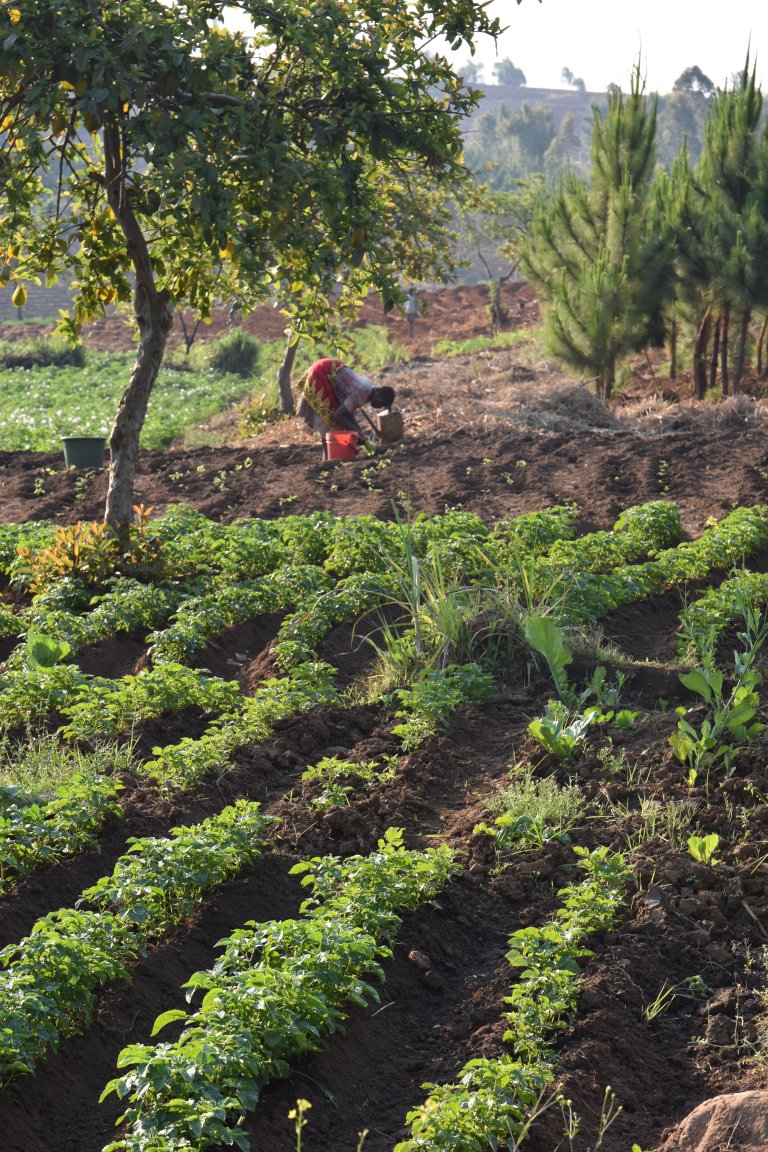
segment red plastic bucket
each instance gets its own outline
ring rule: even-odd
[[[326,437],[327,459],[332,460],[351,460],[357,458],[359,437],[356,432],[348,432],[328,431]]]

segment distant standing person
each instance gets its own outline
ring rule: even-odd
[[[376,387],[365,377],[359,375],[343,365],[341,361],[326,357],[311,365],[298,382],[297,391],[299,398],[297,413],[302,418],[309,429],[319,434],[325,447],[325,436],[328,431],[352,431],[357,433],[363,441],[366,437],[355,417],[355,412],[367,404],[378,410],[390,409],[396,395],[390,386]]]
[[[414,334],[415,323],[419,313],[419,301],[417,292],[415,287],[411,286],[408,291],[405,303],[405,315],[408,325],[408,335],[411,339]]]

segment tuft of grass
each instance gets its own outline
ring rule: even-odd
[[[496,856],[496,867],[500,872],[506,867],[515,852],[525,848],[540,847],[549,840],[557,840],[568,844],[570,831],[583,819],[587,804],[578,784],[570,783],[561,788],[554,777],[536,778],[530,766],[513,769],[509,782],[488,805],[489,812],[496,815],[492,825],[479,824],[474,832],[484,832],[493,839]]]
[[[89,771],[103,775],[136,772],[137,761],[131,745],[112,743],[100,745],[89,752],[65,746],[54,735],[41,733],[19,742],[5,740],[0,743],[0,787],[16,787],[27,793],[44,798],[53,793],[57,787],[76,774]]]
[[[500,333],[494,336],[475,337],[459,342],[448,340],[441,340],[432,345],[432,355],[455,356],[500,348],[506,348],[529,342],[531,338],[530,333],[526,331],[515,331],[513,332]]]

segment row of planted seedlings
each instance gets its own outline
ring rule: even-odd
[[[585,939],[611,925],[629,874],[625,861],[601,848],[593,853],[577,850],[590,877],[583,885],[571,885],[562,893],[566,903],[552,922],[539,929],[524,929],[511,937],[510,963],[522,969],[521,977],[510,993],[507,1038],[515,1055],[495,1060],[472,1060],[463,1070],[456,1085],[428,1086],[428,1100],[408,1116],[412,1138],[397,1147],[404,1150],[454,1148],[459,1135],[467,1146],[486,1146],[523,1137],[555,1072],[553,1037],[566,1026],[576,1004],[579,963],[590,954]],[[231,1115],[256,1104],[260,1087],[274,1074],[262,1051],[257,1051],[249,1068],[252,1078],[244,1100],[241,1066],[235,1098],[225,1096],[232,1088],[231,1069],[217,1066],[215,1091],[221,1091],[221,1105],[207,1133],[210,1066],[204,1069],[202,1100],[188,1099],[170,1110],[162,1105],[162,1096],[179,1090],[180,1063],[188,1054],[187,1044],[196,1054],[202,1020],[208,1032],[208,1014],[200,1012],[186,1026],[179,1045],[131,1046],[121,1058],[121,1063],[136,1070],[112,1082],[106,1090],[130,1096],[131,1104],[123,1119],[132,1122],[129,1133],[111,1147],[131,1149],[164,1148],[164,1139],[184,1141],[193,1130],[200,1150],[218,1139],[235,1140]],[[399,690],[401,724],[394,728],[406,749],[414,747],[435,730],[459,703],[487,698],[493,691],[492,678],[475,664],[441,669],[428,668],[412,688]],[[340,799],[356,775],[354,766],[325,762],[304,774],[306,779],[321,779],[326,786],[317,803]],[[545,656],[552,646],[540,636],[548,621],[534,618],[528,621],[528,641]],[[189,984],[215,989],[218,1008],[217,966],[210,972],[196,975]],[[603,722],[616,716],[618,725],[632,723],[637,714],[627,709],[602,713]],[[154,1095],[151,1115],[146,1110],[147,1090],[160,1076],[162,1084],[161,1102]],[[592,680],[591,691],[606,700],[610,692],[599,675]],[[159,1018],[158,1029],[179,1016],[174,1011]],[[294,1020],[287,1031],[295,1033]]]
[[[378,961],[391,953],[392,929],[380,940],[368,932],[374,904],[375,922],[381,923],[383,891],[400,913],[437,894],[460,864],[446,847],[424,854],[403,851],[401,834],[391,829],[370,856],[345,860],[327,856],[294,867],[313,888],[313,899],[304,905],[305,920],[247,926],[223,942],[224,952],[210,970],[193,974],[185,986],[191,1003],[201,989],[205,996],[197,1011],[169,1010],[158,1017],[152,1035],[173,1024],[184,1023],[179,1039],[167,1043],[129,1045],[118,1058],[118,1068],[130,1069],[107,1084],[102,1098],[116,1093],[129,1104],[117,1123],[127,1125],[108,1152],[166,1152],[182,1146],[202,1151],[220,1144],[250,1146],[242,1127],[246,1113],[257,1108],[262,1088],[273,1078],[287,1076],[293,1063],[315,1050],[342,1024],[349,1009],[379,998],[369,978],[382,975]],[[575,847],[572,853],[587,878],[560,891],[561,906],[552,921],[512,933],[507,961],[520,974],[507,999],[507,1056],[469,1061],[455,1083],[424,1086],[429,1096],[406,1117],[412,1136],[396,1148],[401,1152],[494,1146],[524,1137],[556,1075],[555,1039],[575,1013],[581,965],[591,954],[586,941],[611,927],[625,894],[630,870],[620,855]],[[326,760],[304,773],[304,780],[323,783],[316,806],[345,802],[345,793],[367,776],[366,767]],[[410,726],[404,743],[413,749],[435,730],[421,723]],[[404,722],[439,718],[431,707],[423,712],[411,701]],[[475,689],[459,691],[452,701],[482,698]],[[414,870],[407,893],[401,871]],[[396,927],[400,920],[389,911],[389,922]],[[457,678],[448,672],[446,685]]]
[[[491,687],[487,679],[483,682],[481,670],[477,668],[461,667],[446,670],[440,676],[435,669],[428,669],[433,675],[425,675],[420,682],[407,689],[400,690],[405,726],[414,721],[427,721],[426,728],[424,723],[417,723],[410,737],[404,732],[399,733],[404,736],[404,744],[407,739],[421,740],[435,720],[444,720],[452,704],[468,698],[480,698],[488,693]],[[478,694],[475,687],[471,687],[467,693],[459,688],[457,692],[445,694],[444,689],[451,686],[452,679],[460,686],[463,678],[473,685],[482,684],[482,689]],[[432,683],[439,691],[419,691],[419,688]],[[434,706],[437,697],[439,706]],[[444,698],[440,701],[441,691]]]
[[[745,812],[736,812],[730,826],[739,839],[728,854],[737,865],[716,881],[711,873],[729,847],[708,829],[710,789],[732,778],[741,755],[759,740],[766,726],[759,720],[761,674],[758,667],[768,634],[765,576],[742,569],[688,605],[681,615],[679,654],[694,663],[678,679],[698,703],[675,709],[666,742],[685,769],[688,790],[705,774],[704,802],[660,798],[648,772],[612,745],[650,717],[623,701],[624,673],[612,680],[600,664],[587,684],[577,690],[566,678],[572,657],[565,636],[575,622],[579,627],[623,604],[743,563],[766,539],[766,509],[738,510],[695,543],[661,553],[638,570],[618,569],[605,581],[582,575],[588,565],[576,566],[576,578],[553,609],[553,617],[529,616],[525,622],[526,639],[548,664],[558,695],[528,726],[528,734],[553,761],[572,771],[583,757],[597,754],[610,775],[623,770],[635,794],[633,804],[612,805],[607,812],[589,804],[572,775],[562,787],[554,774],[538,778],[533,768],[516,765],[508,789],[499,797],[496,819],[475,829],[492,843],[496,871],[501,871],[521,852],[540,849],[549,841],[570,842],[570,832],[588,813],[591,819],[623,818],[628,851],[639,861],[646,845],[659,838],[689,860],[683,871],[697,870],[698,887],[721,889],[726,902],[763,858],[764,845],[747,852]],[[550,1105],[544,1089],[554,1076],[554,1053],[545,1043],[541,1019],[553,1008],[548,1026],[565,1027],[563,988],[568,988],[574,1009],[579,932],[574,932],[574,951],[558,962],[558,932],[550,926],[516,932],[509,959],[525,969],[508,1002],[526,1010],[504,1037],[515,1045],[515,1058],[469,1061],[453,1085],[431,1085],[427,1102],[408,1115],[412,1137],[397,1146],[397,1152],[464,1147],[518,1146],[535,1118]],[[713,994],[698,972],[676,984],[667,981],[642,1007],[642,1021],[649,1026],[679,997],[690,1000]],[[731,674],[715,666],[717,640],[727,628],[736,628]],[[607,1087],[599,1120],[598,1144],[621,1110]],[[562,1101],[565,1139],[574,1118],[569,1102]],[[611,865],[626,883],[631,873],[618,855]],[[530,959],[529,947],[543,959],[547,976]],[[578,552],[580,540],[551,549]],[[549,557],[544,558],[537,573],[546,579]],[[645,874],[656,875],[656,865],[646,860]]]
[[[112,902],[127,902],[122,916],[63,909],[38,922],[29,938],[5,950],[2,958],[10,988],[24,990],[20,1000],[9,997],[4,1032],[8,1039],[5,1065],[7,1078],[30,1067],[48,1046],[81,1024],[91,1010],[95,988],[106,980],[126,974],[128,964],[160,929],[160,917],[148,915],[145,901],[124,901],[128,889],[133,895],[147,887],[154,866],[167,874],[161,901],[169,896],[169,880],[174,880],[167,856],[149,850],[149,841],[140,844],[144,854],[154,857],[142,881],[117,886],[106,881],[83,894],[83,900],[97,901],[97,893]],[[94,699],[76,691],[70,704],[60,680],[56,685],[57,695],[48,698],[58,704],[59,713],[68,722],[63,733],[71,739],[118,733],[127,721],[129,702],[133,714],[151,714],[169,703],[153,670],[144,677],[129,677],[123,687],[100,681]],[[173,666],[172,704],[180,708],[193,699],[202,707],[228,704],[228,714],[248,712],[232,744],[267,735],[268,721],[295,710],[295,698],[278,698],[259,700],[233,709],[234,685],[195,676],[191,669]],[[95,777],[91,789],[99,798],[86,821],[70,801],[71,783],[61,789],[42,816],[49,832],[46,845],[39,839],[36,860],[43,861],[57,842],[71,850],[76,842],[70,827],[64,836],[61,823],[47,818],[61,815],[66,826],[65,808],[80,824],[80,844],[90,836],[107,809],[115,811],[118,783]],[[29,634],[8,664],[8,670],[38,670],[40,680],[67,667],[58,663],[67,653],[65,643],[41,632]],[[198,895],[201,883],[198,849],[208,856],[211,845],[204,829],[193,829],[183,844],[184,868],[192,867]],[[28,839],[35,839],[33,826],[42,811],[39,805],[19,803],[8,815],[6,827],[10,840],[24,828]],[[193,909],[189,899],[180,899],[178,884],[171,901],[181,919]],[[17,859],[15,872],[29,871],[35,851]],[[17,674],[8,694],[12,698],[23,677]],[[48,958],[47,966],[39,963],[41,954]],[[86,799],[82,788],[76,794],[80,800]],[[115,872],[127,870],[122,860]],[[216,757],[221,768],[220,745]]]
[[[340,522],[335,541],[326,517],[289,517],[277,523],[244,521],[226,529],[182,508],[160,522],[166,536],[149,536],[147,516],[138,517],[136,557],[149,571],[161,545],[171,552],[163,564],[181,569],[173,545],[187,558],[186,571],[210,585],[221,579],[221,600],[213,592],[185,597],[168,627],[150,636],[158,665],[116,681],[85,675],[65,659],[68,642],[42,631],[30,631],[6,664],[2,693],[6,727],[18,727],[55,708],[64,722],[61,733],[69,740],[90,740],[129,731],[138,721],[192,704],[215,718],[204,736],[157,749],[145,770],[169,788],[190,787],[207,774],[221,770],[236,747],[265,738],[276,721],[333,699],[332,669],[316,660],[316,647],[333,624],[358,614],[364,606],[393,597],[414,626],[393,639],[394,675],[410,686],[398,688],[398,733],[405,747],[440,725],[463,702],[488,698],[493,683],[475,660],[474,634],[466,644],[467,617],[483,615],[487,602],[504,607],[499,584],[511,586],[515,609],[521,597],[535,600],[545,586],[556,587],[554,573],[568,573],[567,610],[592,618],[612,605],[599,581],[635,596],[647,586],[650,568],[656,585],[697,576],[758,546],[766,530],[763,509],[740,510],[692,543],[664,551],[643,565],[627,565],[627,558],[648,555],[680,531],[675,506],[656,502],[624,513],[611,533],[596,533],[573,540],[575,511],[564,507],[503,523],[491,532],[478,518],[457,512],[442,518],[420,518],[412,525],[363,517]],[[275,605],[275,589],[304,605],[286,618],[275,642],[276,660],[288,669],[286,677],[270,678],[249,698],[235,684],[167,659],[195,652],[210,635],[209,618],[218,626]],[[39,574],[57,570],[49,559],[37,570],[30,545],[22,545],[18,570],[37,590],[30,612],[33,624],[43,628],[79,621],[100,610],[112,593],[96,596],[91,613],[51,607],[58,597],[83,604],[90,588],[86,573],[104,568],[85,560],[86,572],[46,580]],[[279,576],[253,577],[250,598],[231,577],[245,567],[248,575],[285,557],[275,540],[281,533],[287,549],[301,559],[324,560],[319,564],[279,565]],[[347,587],[327,589],[328,572],[347,571],[357,565],[367,567],[340,580]],[[7,570],[16,575],[6,527],[1,551]],[[52,543],[41,547],[44,559],[51,548],[61,566],[68,552]],[[125,577],[118,577],[114,594],[122,601]],[[77,555],[90,556],[82,541]],[[203,621],[197,635],[191,623]]]

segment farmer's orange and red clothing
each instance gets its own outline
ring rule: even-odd
[[[331,430],[341,431],[344,427],[334,420],[334,413],[342,405],[332,385],[342,364],[340,360],[325,358],[314,363],[302,377],[297,386],[297,391],[305,400],[308,406],[328,424]]]

